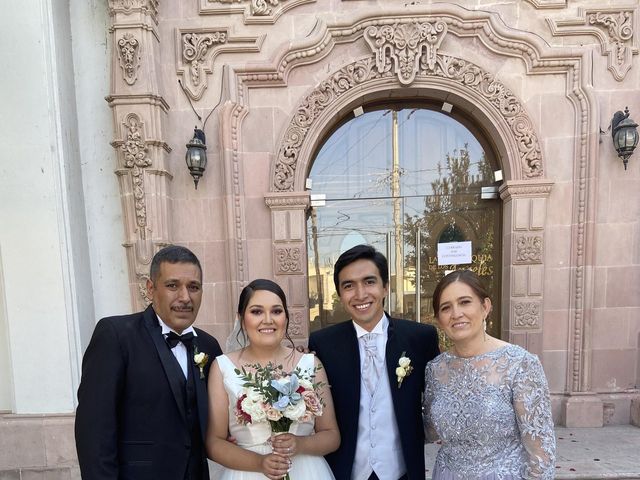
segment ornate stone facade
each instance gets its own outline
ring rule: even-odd
[[[530,0],[521,4],[522,17],[504,5],[470,10],[452,3],[371,8],[345,0],[336,12],[312,0],[199,0],[197,12],[189,15],[171,8],[165,19],[156,2],[112,1],[114,41],[126,38],[116,60],[122,77],[114,87],[112,106],[118,105],[117,123],[130,129],[115,144],[121,149],[133,128],[142,132],[131,148],[147,152],[148,166],[124,166],[117,173],[128,179],[122,189],[125,211],[131,211],[127,246],[140,253],[132,266],[132,283],[142,285],[144,257],[163,242],[178,240],[204,250],[206,272],[227,272],[210,284],[219,300],[205,308],[216,312],[211,328],[226,328],[240,287],[255,276],[274,277],[285,289],[292,304],[294,339],[303,342],[308,332],[307,251],[306,223],[310,197],[305,183],[318,147],[334,127],[357,106],[399,100],[445,102],[466,113],[501,163],[505,179],[500,188],[503,209],[502,252],[502,307],[507,317],[501,337],[525,346],[546,361],[564,365],[551,373],[552,390],[560,395],[591,392],[595,383],[605,385],[593,357],[600,354],[593,344],[594,315],[600,315],[596,294],[605,287],[596,279],[596,249],[598,192],[605,192],[597,165],[616,154],[598,141],[601,119],[610,116],[610,105],[602,105],[605,90],[596,94],[594,76],[602,81],[605,75],[591,51],[599,48],[616,83],[633,84],[636,75],[631,67],[638,52],[635,25],[638,7],[578,5],[575,18],[564,0]],[[168,121],[172,127],[192,121],[194,110],[200,121],[214,109],[207,145],[215,166],[204,175],[205,189],[196,196],[171,179],[181,161],[168,158],[170,144],[184,144],[184,133],[163,134]],[[171,218],[181,206],[208,204],[196,225]],[[175,58],[157,48],[159,40],[174,35]],[[132,15],[147,15],[147,29],[131,29]],[[193,109],[168,72],[173,64]],[[560,348],[549,340],[549,328],[566,341]],[[564,422],[573,423],[576,410],[567,407]],[[134,91],[143,79],[149,82],[143,90]],[[216,228],[209,232],[207,222],[215,222]],[[539,31],[543,19],[548,29]],[[163,181],[148,180],[158,174]],[[250,31],[255,37],[238,36]]]
[[[515,2],[401,2],[289,0],[198,0],[194,2],[151,0],[111,0],[103,3],[71,2],[67,12],[52,12],[49,3],[38,0],[8,11],[7,38],[20,38],[19,46],[7,50],[5,88],[16,96],[6,105],[11,121],[3,133],[10,161],[3,172],[2,284],[0,288],[0,339],[9,345],[0,356],[0,390],[0,402],[9,448],[0,470],[15,474],[78,476],[71,441],[62,441],[59,454],[30,444],[32,438],[71,439],[80,362],[98,317],[142,309],[148,302],[145,286],[153,253],[168,242],[186,245],[198,255],[203,265],[203,301],[197,324],[223,341],[231,329],[240,289],[254,278],[274,278],[287,293],[293,341],[304,344],[315,319],[313,286],[308,286],[308,273],[320,278],[309,254],[313,226],[309,177],[321,145],[359,112],[410,104],[459,121],[477,138],[504,180],[497,181],[500,223],[492,240],[499,257],[499,298],[491,298],[501,313],[501,338],[520,344],[540,356],[550,384],[556,425],[599,426],[638,418],[640,306],[640,236],[639,149],[631,157],[626,172],[612,145],[609,128],[613,114],[627,106],[636,122],[640,115],[637,1],[531,0]],[[197,126],[206,131],[208,166],[197,191],[184,164],[185,145]],[[50,279],[45,322],[40,304],[26,301],[24,292],[9,287],[40,276]],[[35,370],[23,353],[35,349],[49,360]],[[34,217],[45,226],[36,240],[24,235]],[[38,132],[38,142],[18,142],[25,127]],[[36,182],[38,195],[24,195]],[[37,395],[48,378],[47,396]],[[14,58],[27,59],[14,69]]]

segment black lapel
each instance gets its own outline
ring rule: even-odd
[[[351,432],[355,435],[352,439],[354,446],[356,442],[359,419],[361,387],[361,364],[359,344],[355,328],[352,321],[348,321],[345,330],[335,345],[336,356],[347,361],[342,362],[345,374],[342,376],[346,395],[351,396],[352,400],[347,403],[349,411],[347,417],[351,425],[347,432]],[[344,440],[349,443],[349,438]]]
[[[398,401],[399,399],[400,390],[398,387],[397,377],[395,371],[398,365],[398,361],[403,352],[404,344],[403,340],[400,335],[398,335],[397,327],[394,320],[387,315],[389,319],[388,335],[385,354],[387,372],[394,405],[394,410],[398,411],[399,405]]]
[[[194,351],[189,353],[188,360],[192,373],[195,385],[197,405],[199,417],[201,435],[204,443],[206,433],[208,413],[208,397],[205,382],[208,380],[205,378],[201,378],[200,369],[195,363],[193,357],[195,354],[195,348],[197,348],[198,352],[203,352],[198,342],[198,337],[196,336],[193,341]],[[208,354],[209,358],[207,362],[212,362],[211,354]]]
[[[171,351],[162,335],[155,311],[149,306],[144,313],[145,325],[154,343],[162,365],[182,419],[186,423],[187,422],[183,396],[183,391],[184,375],[175,357]]]

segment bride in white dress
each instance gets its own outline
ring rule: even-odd
[[[290,341],[287,331],[289,320],[285,294],[279,286],[270,280],[258,279],[246,286],[241,293],[238,308],[240,327],[239,335],[247,346],[218,357],[212,367],[209,377],[209,422],[207,432],[207,451],[209,458],[223,466],[221,480],[237,480],[282,479],[288,472],[291,480],[333,480],[334,476],[323,456],[338,449],[340,436],[335,417],[332,399],[325,372],[315,355],[301,353],[281,343],[285,337]],[[322,415],[309,422],[293,422],[288,433],[273,436],[268,422],[243,425],[237,422],[235,413],[237,400],[242,395],[243,381],[233,370],[256,364],[266,366],[269,362],[282,366],[288,373],[298,367],[312,375],[315,370],[315,381],[324,383],[320,393],[324,406]],[[228,441],[230,435],[236,442]]]

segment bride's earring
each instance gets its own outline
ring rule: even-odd
[[[483,320],[484,339],[486,342],[487,338],[487,325],[486,316]]]

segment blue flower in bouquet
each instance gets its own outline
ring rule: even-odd
[[[301,400],[301,395],[298,391],[299,387],[299,381],[296,374],[291,374],[288,380],[282,379],[275,379],[271,381],[271,386],[279,392],[279,396],[277,401],[273,405],[274,408],[282,412],[287,406],[295,404]]]

